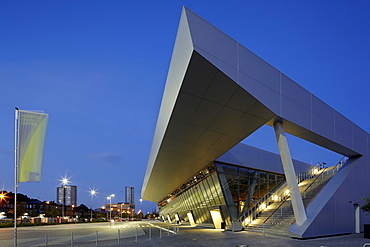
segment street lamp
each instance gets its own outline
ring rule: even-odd
[[[122,218],[123,211],[122,206],[123,205],[126,203],[121,203],[120,206],[120,215],[121,223],[123,219]]]
[[[91,200],[90,207],[91,205],[90,210],[91,212],[90,219],[91,222],[93,217],[92,212],[92,203],[93,197],[96,193],[96,190],[92,189],[91,191],[90,189]]]
[[[141,220],[143,218],[142,215],[143,217],[142,208],[142,203],[143,199],[141,197],[140,202],[140,208],[141,216]]]
[[[64,213],[65,209],[64,211],[65,203],[66,203],[65,200],[65,194],[66,184],[67,186],[69,182],[68,178],[65,177],[61,179],[63,192],[63,196],[61,197],[63,197],[62,206],[62,216],[64,219]]]
[[[72,221],[74,217],[74,211],[75,205],[70,206],[72,207]]]
[[[128,209],[129,221],[130,221],[132,211],[131,207],[128,207]]]
[[[112,210],[111,205],[111,201],[112,197],[115,197],[115,194],[112,194],[106,198],[109,200],[110,200],[110,211],[109,209],[110,213],[110,223],[111,221],[111,212]]]

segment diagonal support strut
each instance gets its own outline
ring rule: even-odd
[[[302,198],[299,189],[294,168],[287,141],[283,125],[281,122],[275,122],[274,125],[275,133],[282,162],[284,171],[286,178],[293,208],[294,214],[296,221],[297,225],[302,225],[307,219],[306,211],[305,211]]]

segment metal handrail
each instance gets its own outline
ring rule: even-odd
[[[272,201],[270,197],[275,193],[280,190],[282,191],[276,195],[280,198],[284,198],[283,199],[278,207],[267,217],[263,223],[264,224],[275,214],[290,197],[290,195],[284,195],[287,185],[281,182],[280,186],[275,187],[273,191],[271,191],[265,195],[265,196],[258,200],[258,201],[246,214],[242,215],[238,218],[238,220],[242,220],[247,218],[253,214],[254,212],[256,215],[260,212],[255,213],[258,209],[263,203],[268,204],[270,198],[270,201]],[[303,193],[307,192],[310,187],[320,178],[322,178],[327,175],[327,172],[336,170],[338,171],[343,165],[348,157],[343,156],[341,159],[334,168],[330,169],[326,168],[320,170],[323,170],[320,174],[316,176],[312,175],[312,171],[316,168],[309,169],[311,170],[306,173],[308,175],[305,180],[315,177],[315,178],[308,186],[303,192]],[[313,197],[314,198],[316,197],[318,193]],[[309,206],[309,203],[314,199],[310,199],[312,200],[308,203]],[[319,167],[320,169],[320,166],[316,166],[314,167]],[[303,179],[302,181],[298,181],[300,182],[304,181]]]
[[[257,201],[255,205],[250,209],[248,211],[246,214],[239,216],[238,220],[240,221],[245,219],[251,215],[255,211],[264,203],[266,204],[270,202],[269,201],[268,199],[272,200],[270,198],[272,194],[279,190],[279,189],[284,188],[287,186],[283,184],[287,183],[286,182],[286,180],[284,179],[272,190],[265,195]]]
[[[265,224],[275,213],[275,212],[279,210],[282,206],[290,197],[290,195],[288,195],[273,212],[264,220],[263,224]],[[325,173],[325,170],[328,168],[324,168],[324,171],[319,175],[315,177],[315,178],[304,191],[305,192],[310,188],[312,184],[314,184],[319,177],[321,177],[321,175]]]
[[[323,176],[324,173],[325,175],[325,173],[328,168],[324,168],[322,172],[317,176],[315,178],[303,192],[304,194],[318,179],[319,178]]]
[[[336,166],[335,166],[330,170],[328,172],[332,170],[334,175],[334,171],[338,172],[340,168],[344,165],[346,158],[347,157],[343,157],[338,163]],[[322,189],[316,193],[307,204],[305,207],[306,209],[316,197],[321,191],[324,188],[320,188]],[[319,176],[323,176],[328,174],[324,174],[325,172],[324,172]],[[344,160],[344,162],[341,161]]]
[[[347,158],[345,156],[341,158],[341,159],[332,169],[324,168],[320,175],[316,176],[315,178],[303,192],[304,193],[321,177],[323,177],[328,174],[327,173],[327,172],[336,170],[337,171],[342,167],[345,162]],[[267,217],[263,223],[264,225],[268,220],[268,219],[272,217],[275,213],[290,197],[291,196],[289,196]],[[304,207],[307,208],[308,206],[319,193],[321,190],[310,200],[310,202]],[[291,222],[294,223],[294,222],[295,221]]]

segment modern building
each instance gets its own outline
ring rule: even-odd
[[[110,209],[112,213],[112,219],[113,217],[126,218],[133,218],[134,216],[135,209],[135,205],[121,202],[119,202],[115,204],[106,204],[105,207],[106,209]]]
[[[184,8],[182,13],[174,47],[142,190],[142,199],[157,202],[163,221],[188,221],[192,224],[210,222],[217,228],[229,228],[233,230],[247,229],[269,206],[279,205],[275,211],[283,208],[285,203],[289,202],[293,219],[286,230],[292,238],[305,238],[362,232],[364,223],[370,223],[370,217],[360,210],[361,198],[368,195],[370,188],[369,134],[337,111],[249,50],[189,10]],[[340,154],[344,157],[338,164],[327,164],[327,168],[321,164],[313,169],[304,171],[305,164],[292,160],[286,137],[286,133]],[[279,156],[238,143],[265,125],[273,126],[280,155]]]
[[[77,186],[69,185],[62,185],[61,187],[57,187],[57,203],[63,205],[68,206],[75,205],[76,207],[77,203]]]
[[[126,191],[125,197],[126,203],[131,204],[135,204],[134,197],[134,187],[128,186],[125,187],[125,193]]]

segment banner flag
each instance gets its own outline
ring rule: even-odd
[[[30,111],[25,111],[19,110],[18,121],[18,126],[17,139],[18,145],[17,149],[18,165],[18,182],[39,182],[41,179],[41,171],[47,125],[48,121],[48,114]]]

